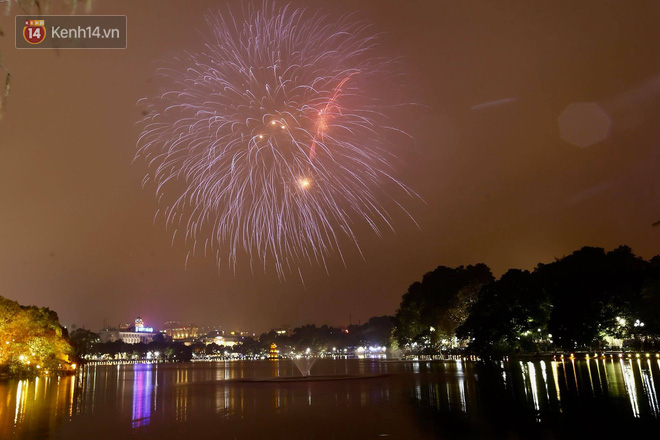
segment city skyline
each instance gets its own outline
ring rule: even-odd
[[[258,337],[260,334],[275,330],[287,329],[292,330],[297,327],[305,325],[328,326],[338,328],[345,328],[355,325],[363,325],[361,324],[376,316],[369,317],[365,320],[359,319],[354,323],[350,314],[346,322],[334,323],[322,322],[324,323],[307,322],[296,325],[285,323],[271,327],[266,327],[258,323],[252,324],[247,324],[241,327],[227,327],[218,321],[212,321],[200,323],[182,319],[169,319],[159,322],[155,322],[143,318],[143,315],[136,315],[136,319],[142,319],[146,325],[152,328],[157,332],[167,329],[176,328],[195,328],[201,331],[208,330],[208,332],[219,331],[229,334],[236,333],[243,336],[248,334]],[[134,327],[134,320],[127,320],[115,322],[108,322],[104,319],[102,324],[90,327],[79,325],[75,322],[65,323],[62,325],[70,331],[79,328],[83,328],[95,332],[108,329],[115,330]],[[393,312],[392,314],[382,316],[394,316]]]
[[[302,276],[280,281],[275,273],[252,269],[247,265],[216,267],[214,258],[186,258],[187,248],[180,243],[171,244],[171,233],[152,219],[158,207],[152,193],[140,189],[145,170],[133,162],[142,114],[137,100],[157,91],[156,60],[199,45],[204,11],[225,8],[224,3],[204,2],[193,8],[180,3],[142,2],[94,2],[92,13],[128,15],[128,48],[124,50],[48,51],[14,50],[11,34],[2,38],[3,65],[12,67],[12,91],[0,121],[1,174],[0,198],[5,201],[0,236],[0,286],[3,296],[56,310],[64,323],[94,328],[105,319],[112,323],[139,314],[153,323],[180,316],[199,323],[217,320],[232,329],[262,323],[264,328],[311,323],[328,324],[394,314],[408,286],[439,265],[454,267],[485,262],[497,278],[508,268],[532,269],[539,262],[551,262],[587,244],[612,249],[624,243],[648,260],[660,249],[660,229],[650,226],[660,218],[658,207],[660,153],[653,115],[657,113],[660,93],[655,55],[657,4],[645,1],[632,10],[621,3],[599,8],[599,2],[556,2],[542,10],[518,3],[465,2],[460,4],[364,1],[357,12],[354,1],[293,3],[304,6],[339,15],[354,12],[383,35],[380,50],[400,60],[412,79],[405,100],[421,104],[399,121],[413,136],[409,144],[401,143],[397,166],[404,180],[424,201],[409,207],[419,229],[404,216],[395,217],[395,233],[385,232],[381,239],[366,227],[356,228],[364,258],[354,249],[328,259],[328,270],[311,264]],[[13,15],[0,17],[2,29],[13,29]]]

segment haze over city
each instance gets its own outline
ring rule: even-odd
[[[346,247],[345,266],[338,254],[329,257],[326,265],[305,266],[302,282],[297,274],[282,282],[276,274],[240,264],[235,269],[200,255],[186,262],[187,245],[173,240],[161,222],[153,222],[157,204],[152,192],[141,188],[145,165],[134,160],[142,115],[138,99],[157,93],[156,60],[202,45],[203,13],[225,7],[224,2],[198,2],[194,7],[183,2],[93,2],[93,13],[128,15],[128,48],[124,50],[14,50],[11,34],[0,39],[3,63],[12,69],[12,91],[0,125],[2,223],[0,276],[2,293],[22,304],[36,304],[56,310],[63,324],[98,329],[106,322],[113,325],[140,317],[155,327],[170,319],[258,332],[283,325],[296,326],[312,322],[342,325],[380,315],[393,314],[408,286],[439,265],[453,266],[486,263],[497,277],[509,268],[531,269],[539,262],[550,262],[588,244],[609,249],[626,243],[642,258],[651,258],[660,248],[660,229],[650,226],[660,219],[659,132],[655,119],[660,103],[660,84],[656,48],[660,32],[657,26],[658,3],[641,1],[634,9],[622,1],[600,8],[601,2],[554,2],[541,8],[520,2],[363,1],[357,11],[354,2],[342,0],[333,3],[314,1],[292,3],[335,14],[354,13],[383,35],[379,51],[397,59],[407,75],[407,100],[419,104],[399,121],[413,139],[398,142],[396,164],[400,179],[422,198],[406,200],[404,204],[420,227],[393,209],[395,232],[385,230],[380,239],[366,226],[355,227],[363,259],[354,247]],[[14,16],[0,16],[2,29],[12,29]]]

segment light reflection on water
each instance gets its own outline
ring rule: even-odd
[[[444,382],[444,386],[418,387],[419,379],[410,395],[439,425],[454,427],[439,431],[438,438],[460,437],[459,432],[469,433],[478,438],[502,437],[505,431],[512,438],[562,437],[564,431],[577,423],[584,423],[581,435],[588,434],[590,429],[600,430],[600,434],[610,435],[630,433],[637,434],[656,432],[660,426],[660,406],[657,395],[659,386],[660,360],[642,359],[589,360],[493,362],[481,363],[458,361],[454,364],[447,362],[434,363],[432,369],[419,369],[420,379],[426,374],[435,374],[435,384]],[[512,426],[521,433],[511,435]],[[458,417],[459,411],[466,414],[463,418]]]
[[[157,384],[152,383],[152,364],[139,365],[139,364],[134,366],[133,396],[132,413],[132,427],[135,428],[148,425],[150,420],[152,400],[156,402],[155,390],[157,390]]]
[[[197,432],[199,438],[220,428],[230,433],[251,432],[255,435],[280,424],[284,427],[292,420],[309,427],[342,418],[350,437],[385,435],[403,438],[432,438],[438,435],[437,426],[466,419],[487,433],[494,426],[499,427],[497,418],[509,411],[537,424],[558,423],[558,416],[569,414],[580,417],[584,408],[592,407],[609,417],[658,421],[660,410],[657,394],[660,360],[642,359],[531,361],[479,363],[465,361],[425,362],[350,360],[320,360],[312,370],[312,375],[360,374],[385,376],[326,382],[262,383],[235,382],[231,379],[297,375],[297,370],[291,361],[224,362],[188,364],[146,364],[115,366],[87,366],[73,376],[40,378],[0,382],[0,438],[85,438],[91,426],[99,430],[95,438],[181,438],[182,433]],[[335,427],[305,438],[330,438],[342,433]],[[451,431],[442,434],[451,438]]]

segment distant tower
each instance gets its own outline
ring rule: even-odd
[[[135,325],[136,331],[139,328],[143,328],[144,326],[143,321],[140,316],[135,319]]]
[[[273,360],[277,360],[279,356],[279,350],[277,350],[277,346],[275,343],[271,343],[269,353],[269,359]]]

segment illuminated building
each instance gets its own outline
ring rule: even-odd
[[[253,332],[245,331],[232,331],[228,333],[232,336],[249,337],[254,337],[257,335]]]
[[[281,336],[287,336],[291,335],[292,332],[290,327],[286,326],[284,327],[276,328],[271,330],[272,333],[273,331],[276,335]]]
[[[100,338],[101,342],[113,342],[119,340],[129,344],[144,343],[146,344],[152,342],[156,333],[152,327],[146,327],[142,319],[139,317],[136,319],[133,327],[120,326],[119,328],[113,329],[103,329],[100,333]]]
[[[278,351],[277,346],[275,343],[271,343],[269,353],[269,359],[274,360],[278,359],[279,357],[279,349]]]
[[[207,345],[211,344],[215,344],[219,346],[231,347],[242,344],[242,341],[238,337],[234,336],[227,336],[218,335],[214,336],[209,336],[205,337],[202,341]]]
[[[165,323],[164,334],[173,340],[177,340],[194,339],[198,338],[199,334],[199,330],[197,326],[192,324],[188,325],[182,325],[177,321],[169,321]]]

